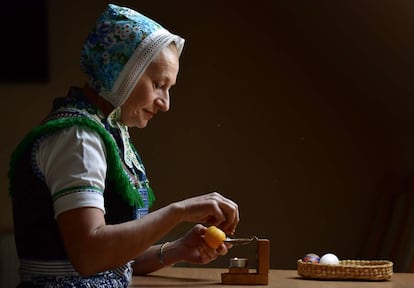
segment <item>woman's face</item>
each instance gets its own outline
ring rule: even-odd
[[[170,100],[169,89],[175,84],[179,68],[179,59],[178,52],[175,47],[170,45],[162,50],[147,68],[139,80],[137,84],[126,101],[121,107],[121,122],[129,127],[145,128],[151,118],[155,116],[158,111],[165,112],[169,110]]]

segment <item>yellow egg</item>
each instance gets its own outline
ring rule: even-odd
[[[208,227],[204,235],[205,242],[206,242],[209,247],[216,249],[222,244],[226,237],[225,233],[220,229],[215,226],[212,226]]]

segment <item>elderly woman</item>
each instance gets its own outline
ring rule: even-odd
[[[145,128],[150,120],[159,112],[169,111],[170,98],[169,89],[175,84],[179,68],[179,57],[183,48],[184,40],[168,31],[152,20],[131,9],[110,4],[101,16],[86,40],[82,50],[81,66],[90,79],[83,88],[72,87],[66,97],[55,99],[52,110],[41,125],[32,130],[23,140],[12,155],[10,174],[10,191],[13,203],[16,246],[21,264],[20,271],[21,287],[127,287],[133,274],[144,274],[178,262],[207,263],[228,252],[228,247],[223,244],[216,249],[210,248],[203,239],[206,227],[199,223],[218,226],[228,234],[233,234],[239,221],[238,207],[234,202],[215,192],[176,202],[149,213],[154,197],[141,159],[130,141],[128,127]],[[183,222],[192,222],[196,224],[183,237],[173,241],[157,245],[158,241],[178,224]]]

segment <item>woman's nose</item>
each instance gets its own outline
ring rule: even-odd
[[[167,112],[169,110],[170,106],[170,98],[168,93],[166,93],[166,94],[161,97],[160,97],[156,99],[156,103],[160,111]]]

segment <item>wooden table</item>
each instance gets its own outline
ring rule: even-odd
[[[213,287],[263,287],[298,288],[331,288],[352,287],[365,288],[369,287],[382,288],[414,288],[414,273],[394,273],[390,281],[375,281],[371,282],[365,281],[334,281],[306,280],[299,277],[296,270],[269,270],[269,285],[239,285],[221,285],[221,273],[226,273],[229,269],[209,268],[192,268],[170,267],[162,269],[147,276],[135,276],[130,287],[198,287],[206,288]]]

